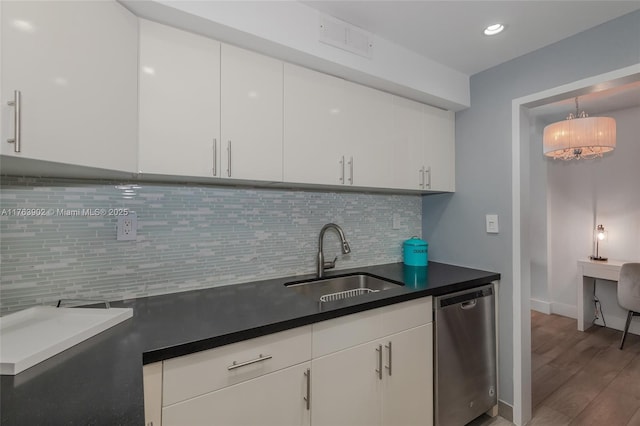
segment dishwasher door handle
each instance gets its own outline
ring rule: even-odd
[[[469,309],[473,309],[477,304],[477,299],[476,299],[469,301],[465,302],[460,305],[461,309],[465,310]]]

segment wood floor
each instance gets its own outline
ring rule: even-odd
[[[623,351],[618,349],[621,331],[595,326],[584,332],[577,331],[576,320],[556,315],[547,315],[532,311],[532,392],[533,418],[527,426],[640,426],[640,337],[629,333]],[[470,424],[474,426],[502,426],[512,424],[500,417],[493,419],[483,416]]]
[[[576,330],[576,320],[556,315],[547,315],[532,311],[532,399],[534,419],[528,425],[560,426],[564,425],[595,426],[640,426],[640,336],[629,334],[623,350],[618,349],[622,332],[616,330],[595,326],[583,333]]]

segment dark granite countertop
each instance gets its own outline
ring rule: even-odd
[[[500,274],[432,262],[426,269],[412,268],[399,263],[328,272],[327,277],[360,272],[374,275],[403,284],[395,288],[340,301],[321,304],[283,285],[288,282],[309,279],[311,275],[290,277],[114,302],[111,306],[134,308],[132,318],[15,376],[0,376],[0,425],[144,425],[142,365],[336,317],[430,295],[435,296],[475,287],[499,279]]]

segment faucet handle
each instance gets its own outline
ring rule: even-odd
[[[335,265],[337,260],[337,256],[332,260],[334,261],[330,261],[324,262],[324,269],[330,269],[335,268]]]

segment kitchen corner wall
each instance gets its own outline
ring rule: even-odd
[[[84,298],[118,300],[314,272],[319,230],[325,223],[335,222],[343,228],[352,249],[351,254],[341,255],[337,237],[333,231],[326,232],[324,248],[325,257],[331,259],[338,254],[337,269],[401,261],[402,241],[414,235],[421,235],[421,196],[322,192],[140,183],[122,183],[102,181],[2,177],[0,197],[0,250],[1,254],[0,313],[4,314],[38,304],[50,304],[61,298]],[[108,216],[109,209],[126,208],[138,214],[137,241],[116,241],[117,216]],[[10,209],[41,209],[45,216],[23,216]],[[392,229],[393,214],[399,219],[398,229]],[[82,209],[89,209],[98,215],[90,216]]]

